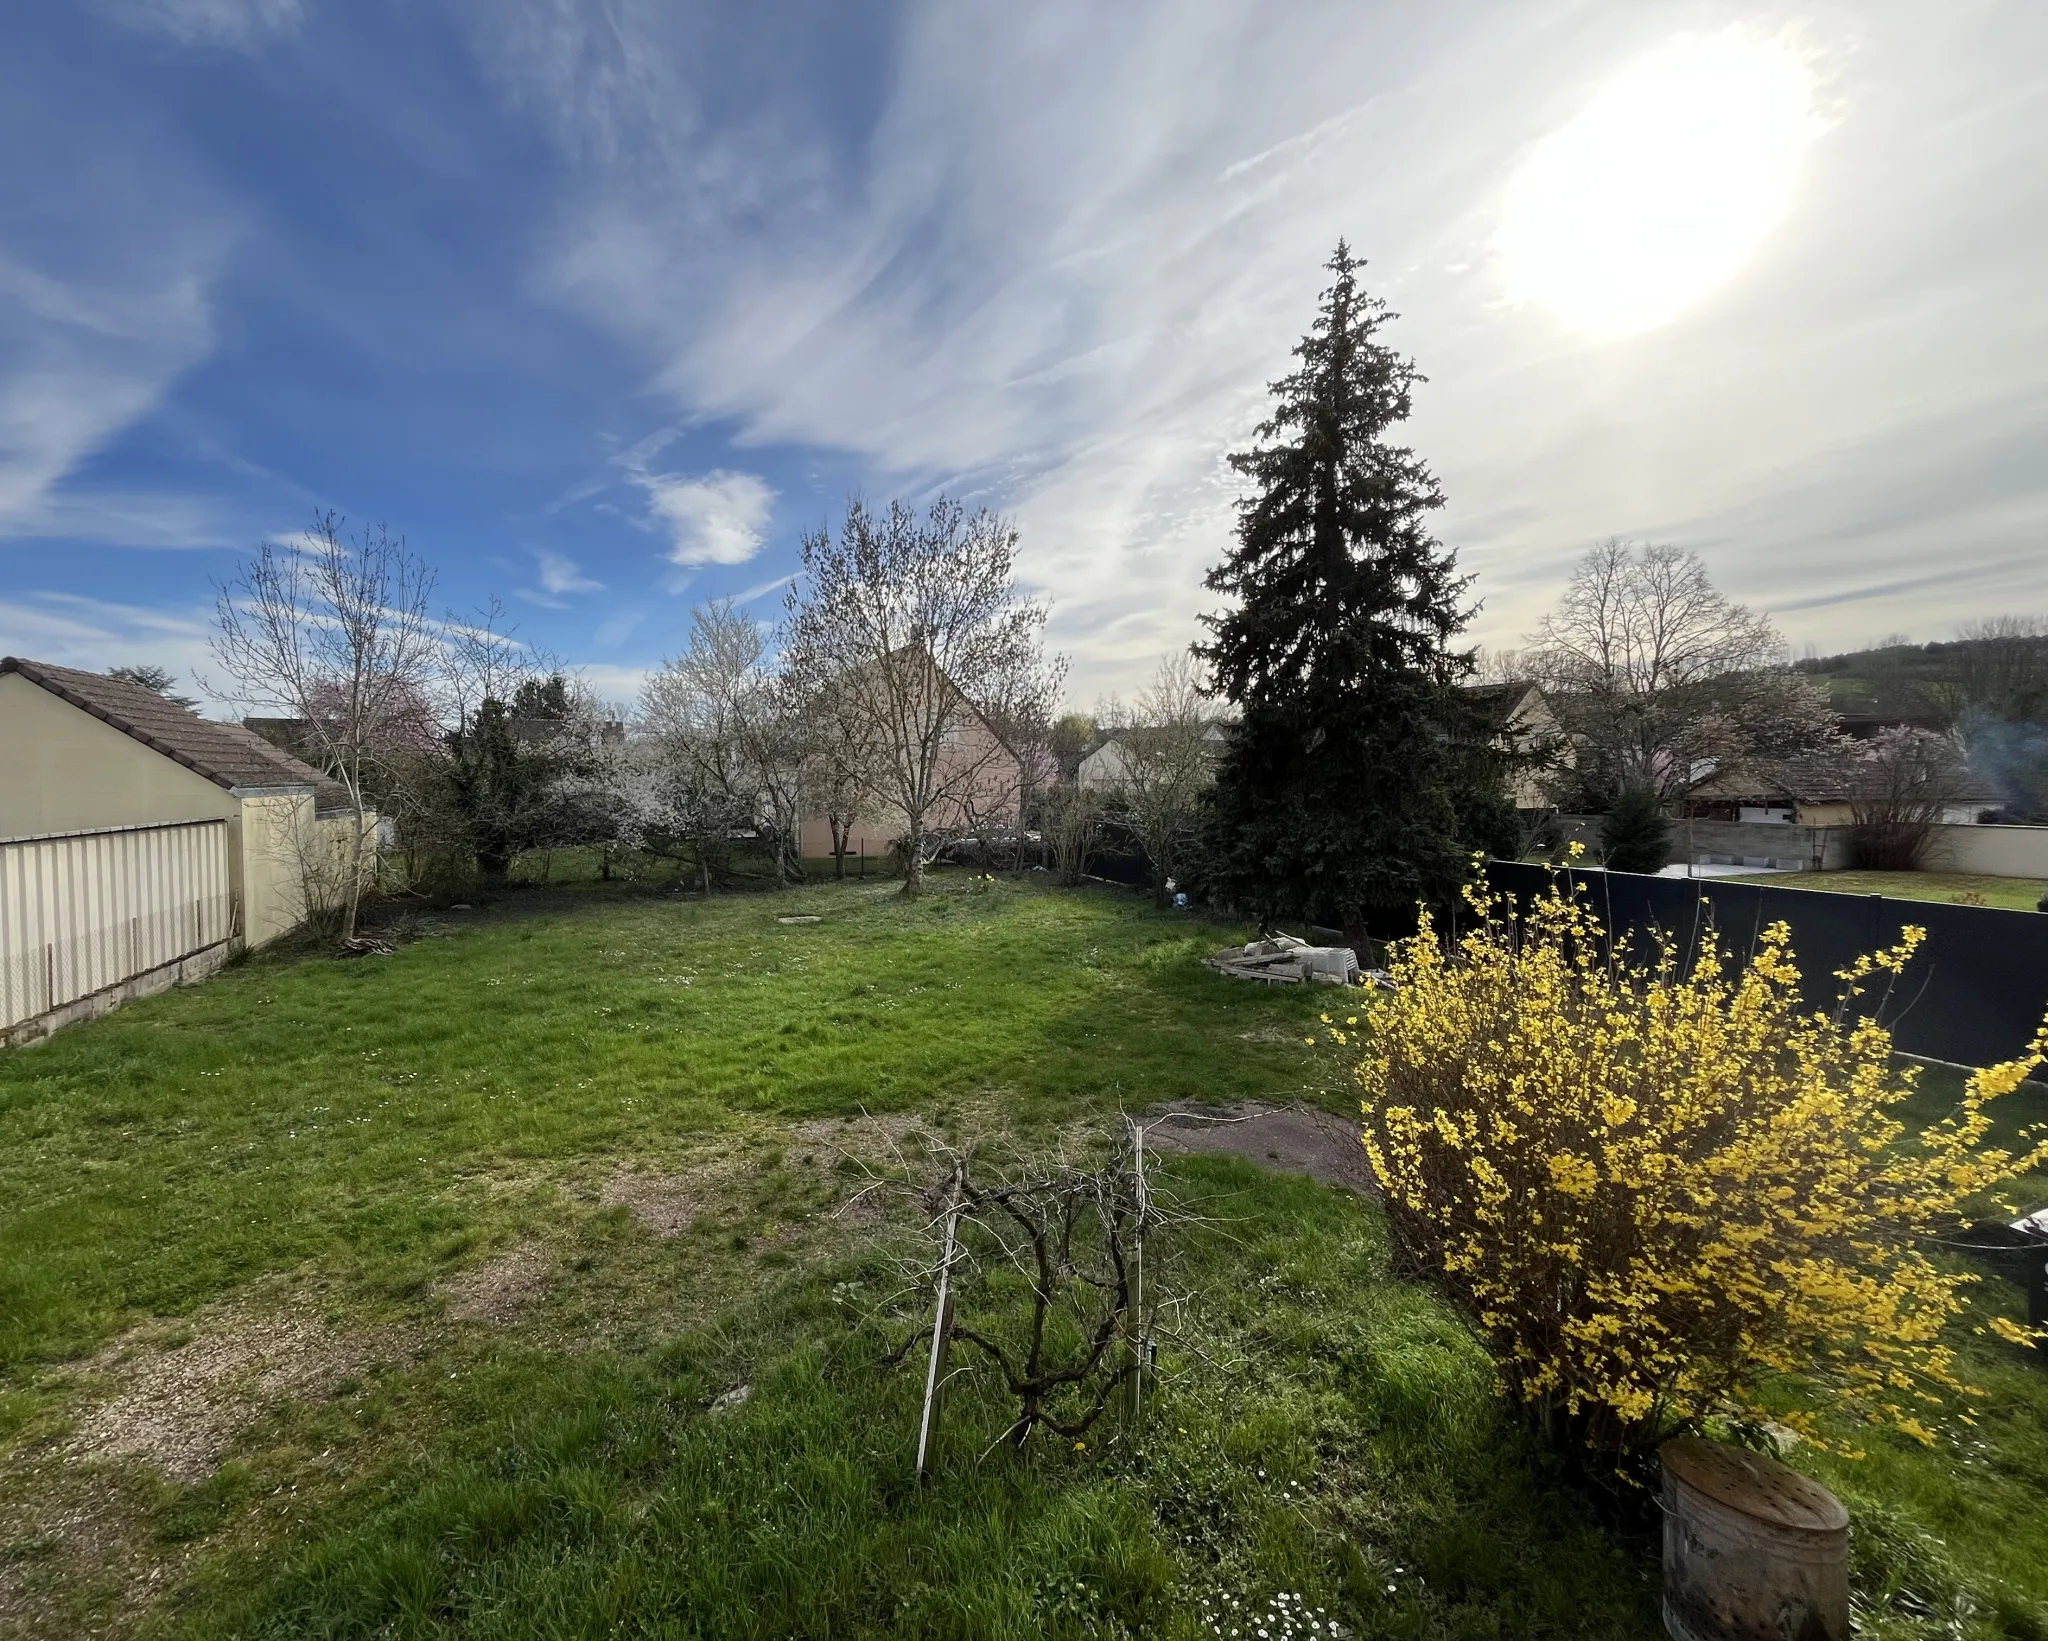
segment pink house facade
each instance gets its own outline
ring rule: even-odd
[[[1023,763],[979,715],[969,712],[949,730],[940,754],[939,785],[947,793],[926,817],[930,834],[971,834],[982,828],[1017,824],[1023,779]],[[846,841],[849,854],[884,858],[908,834],[908,821],[900,809],[871,805],[869,813],[853,824]],[[833,832],[823,812],[805,816],[799,831],[801,855],[808,860],[830,858]]]

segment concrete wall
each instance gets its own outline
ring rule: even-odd
[[[300,856],[300,841],[315,824],[311,794],[279,793],[247,796],[242,800],[236,848],[243,938],[248,947],[260,947],[297,927],[306,912]]]
[[[225,789],[16,674],[0,674],[0,839],[233,817],[238,801]]]
[[[1672,821],[1672,861],[1797,864],[1802,870],[1841,870],[1851,866],[1847,827],[1687,820]],[[1997,876],[2048,879],[2048,827],[1960,824],[1938,826],[1926,864],[1928,870]],[[1590,856],[1597,860],[1601,825],[1600,816],[1561,816],[1564,840],[1583,842]]]
[[[297,927],[312,913],[339,905],[347,882],[355,820],[352,812],[316,816],[311,793],[269,792],[243,796],[237,852],[244,941],[252,948],[262,946]],[[368,818],[368,851],[377,850],[380,823],[374,814]]]
[[[1836,870],[1848,865],[1847,835],[1838,828],[1786,823],[1745,823],[1679,819],[1672,822],[1672,845],[1674,862],[1756,864],[1767,862],[1781,867],[1796,866],[1802,870]]]
[[[863,851],[871,862],[886,858],[895,841],[903,835],[905,828],[900,818],[891,823],[870,819],[857,822],[847,838],[848,857],[858,857]],[[826,859],[832,855],[832,839],[829,823],[824,816],[814,816],[803,821],[799,829],[800,852],[805,859]]]
[[[2048,826],[1953,825],[1938,827],[1927,865],[1931,869],[2007,877],[2048,878]]]
[[[164,965],[130,976],[118,983],[11,1026],[0,1028],[0,1046],[24,1046],[40,1041],[65,1026],[105,1015],[127,1001],[155,995],[176,985],[193,984],[220,970],[237,949],[235,942],[224,941]]]

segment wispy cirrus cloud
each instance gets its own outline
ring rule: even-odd
[[[1312,4],[1279,12],[1240,0],[1100,6],[910,5],[892,47],[887,97],[851,145],[818,127],[800,82],[698,77],[660,0],[547,1],[521,49],[491,60],[548,119],[578,168],[543,276],[562,301],[635,345],[684,412],[737,424],[741,443],[811,445],[855,454],[879,482],[914,494],[939,487],[1015,510],[1024,529],[1026,573],[1055,596],[1054,638],[1077,655],[1076,685],[1112,684],[1193,635],[1202,571],[1227,544],[1237,486],[1222,457],[1243,441],[1312,313],[1322,261],[1340,233],[1371,260],[1367,282],[1403,315],[1386,335],[1430,375],[1408,435],[1438,469],[1452,502],[1440,524],[1489,599],[1479,636],[1513,643],[1593,538],[1649,530],[1703,550],[1730,591],[1759,601],[1796,564],[1807,587],[1907,537],[1858,534],[1859,462],[1920,432],[1943,441],[1932,467],[1968,463],[2015,393],[2044,392],[2041,306],[2017,293],[2048,272],[2047,218],[1963,177],[2000,175],[2038,204],[2043,173],[2023,160],[2042,136],[2013,76],[2048,45],[2047,14],[2008,8],[1967,41],[1908,0],[1763,0],[1754,28],[1801,24],[1835,114],[1783,223],[1726,285],[1661,331],[1616,344],[1510,302],[1496,245],[1510,178],[1619,71],[1702,21],[1688,0],[1527,7]],[[2007,462],[1989,477],[1996,504],[1973,508],[1968,551],[2010,552],[2048,485],[2035,463]],[[1849,448],[1841,482],[1774,513],[1789,474],[1834,463]],[[566,26],[577,44],[538,62],[532,42]],[[1959,585],[1934,618],[1952,620],[1984,595]]]
[[[0,538],[38,537],[155,546],[218,545],[226,528],[207,501],[168,493],[158,472],[87,483],[82,472],[128,430],[157,411],[179,378],[215,351],[214,289],[243,230],[238,210],[165,136],[151,115],[130,103],[91,103],[25,53],[0,62],[0,143],[33,161],[0,192]]]
[[[119,495],[66,496],[61,482],[116,434],[153,408],[175,377],[210,352],[214,337],[203,286],[218,253],[186,245],[184,260],[200,264],[167,278],[116,267],[63,278],[0,254],[0,349],[10,361],[0,376],[0,535],[104,539],[136,534],[144,545],[212,545],[194,539],[202,509],[198,502],[170,503],[171,518],[157,510],[164,497],[125,508]],[[165,259],[175,267],[180,247],[170,246]]]
[[[102,10],[120,23],[137,30],[166,36],[183,44],[214,46],[246,51],[254,49],[272,37],[292,31],[303,22],[306,10],[304,0],[102,0]]]
[[[156,664],[171,670],[194,694],[203,694],[212,628],[210,611],[197,607],[150,607],[53,591],[27,591],[0,596],[0,652],[97,672],[122,664]]]

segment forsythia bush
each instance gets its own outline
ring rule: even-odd
[[[1600,928],[1582,896],[1553,887],[1518,931],[1486,891],[1467,889],[1477,925],[1446,949],[1429,927],[1399,947],[1391,973],[1399,988],[1376,1008],[1357,1080],[1364,1094],[1365,1141],[1401,1250],[1448,1286],[1489,1340],[1509,1391],[1554,1432],[1612,1451],[1647,1446],[1718,1411],[1742,1412],[1759,1377],[1775,1369],[1817,1375],[1856,1409],[1927,1440],[1926,1410],[1968,1395],[1940,1333],[1961,1307],[1962,1276],[1939,1270],[1920,1249],[1926,1233],[1953,1227],[1963,1200],[2048,1157],[2048,1142],[2024,1157],[1982,1147],[1988,1102],[2016,1088],[2048,1052],[2048,1024],[2023,1059],[1975,1074],[1959,1112],[1909,1141],[1888,1111],[1910,1093],[1916,1069],[1894,1067],[1888,1032],[1848,1007],[1833,1016],[1802,1010],[1786,926],[1770,927],[1747,967],[1733,973],[1711,948],[1687,971],[1669,953],[1647,969],[1608,961]],[[1925,931],[1908,928],[1901,944],[1839,972],[1847,999],[1898,977]]]

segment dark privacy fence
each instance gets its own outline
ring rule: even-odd
[[[1808,1004],[1831,1007],[1840,989],[1833,975],[1860,954],[1896,943],[1907,923],[1924,926],[1927,937],[1883,1013],[1897,1048],[1907,1054],[1971,1065],[1988,1065],[2019,1055],[2031,1039],[2048,1005],[2048,914],[1721,881],[1676,879],[1597,871],[1555,874],[1581,882],[1611,935],[1644,938],[1661,929],[1674,937],[1687,960],[1710,932],[1738,956],[1745,956],[1768,925],[1781,920],[1789,925]],[[1523,901],[1544,891],[1553,875],[1540,866],[1494,861],[1486,868],[1493,888]]]
[[[1090,853],[1086,865],[1086,874],[1112,883],[1139,889],[1150,889],[1152,879],[1149,859],[1141,850],[1112,848],[1104,848]]]

